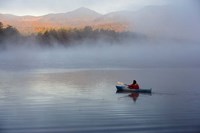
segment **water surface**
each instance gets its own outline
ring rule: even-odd
[[[200,92],[199,90],[200,68],[144,68],[142,69],[41,69],[26,71],[11,71],[1,70],[0,79],[0,133],[56,133],[77,132],[86,133],[103,132],[124,133],[128,132],[149,133],[196,133],[200,132],[200,115],[199,100]],[[127,83],[131,83],[133,79],[136,79],[142,88],[153,88],[153,95],[138,94],[140,95],[131,95],[128,93],[116,93],[115,85],[117,81]]]

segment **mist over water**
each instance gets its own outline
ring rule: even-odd
[[[181,44],[174,42],[158,42],[129,42],[122,44],[107,44],[102,42],[101,44],[87,44],[70,47],[66,48],[58,46],[52,48],[48,48],[44,49],[37,47],[12,49],[5,51],[1,51],[0,56],[0,68],[3,70],[17,70],[40,69],[47,68],[51,69],[78,68],[130,68],[167,67],[199,67],[200,65],[199,61],[200,53],[200,46],[197,44]]]
[[[148,6],[136,12],[121,12],[126,14],[124,15],[129,17],[132,22],[133,30],[136,34],[140,33],[147,38],[135,38],[136,40],[128,38],[120,42],[110,43],[100,39],[91,42],[87,40],[79,41],[77,45],[71,45],[68,47],[64,47],[60,44],[54,44],[51,48],[42,47],[33,40],[26,40],[25,44],[19,44],[16,46],[12,44],[8,45],[8,50],[0,50],[0,69],[5,70],[23,70],[32,69],[53,68],[51,69],[60,68],[128,68],[169,67],[200,67],[199,59],[200,55],[199,34],[200,28],[199,24],[200,20],[199,12],[199,2],[195,0],[179,0],[171,2],[163,6]]]

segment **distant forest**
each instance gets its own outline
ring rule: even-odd
[[[41,33],[38,33],[30,35],[22,35],[16,28],[9,25],[8,26],[4,26],[2,22],[0,22],[0,48],[4,48],[7,45],[21,45],[19,46],[30,44],[34,44],[35,46],[35,43],[40,46],[48,47],[56,45],[71,46],[69,45],[82,44],[83,42],[88,43],[94,43],[100,41],[105,41],[105,42],[114,44],[115,43],[119,43],[128,39],[137,40],[143,39],[146,37],[132,32],[117,32],[113,30],[95,29],[89,26],[87,26],[82,29],[71,29],[69,30],[61,28],[56,30],[54,29],[48,30]]]
[[[8,26],[4,28],[4,26],[2,22],[0,22],[0,48],[2,48],[5,43],[8,43],[11,42],[9,43],[14,42],[18,43],[16,42],[21,36],[17,29],[9,25]]]

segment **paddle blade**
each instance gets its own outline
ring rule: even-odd
[[[124,85],[124,83],[122,82],[117,82],[118,85]]]

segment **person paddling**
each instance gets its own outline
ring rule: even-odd
[[[128,84],[128,88],[133,89],[139,89],[140,88],[139,85],[138,85],[136,80],[133,80],[133,83],[129,85]]]

